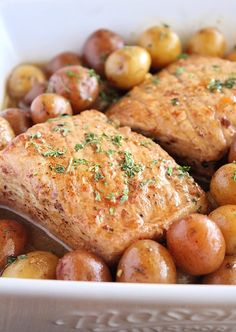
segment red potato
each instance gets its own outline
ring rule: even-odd
[[[158,243],[152,240],[139,240],[129,247],[124,253],[118,265],[116,279],[119,282],[144,283],[176,283],[176,271],[174,263],[171,256],[166,248]]]
[[[27,108],[30,108],[31,104],[35,98],[42,94],[46,92],[47,88],[47,84],[46,82],[40,83],[38,82],[34,84],[31,90],[27,93],[22,101],[22,103],[24,103]]]
[[[49,76],[50,76],[60,69],[67,66],[78,65],[82,65],[79,55],[73,52],[62,52],[54,57],[46,64],[45,69],[48,75]]]
[[[90,69],[80,66],[68,66],[70,67],[65,67],[59,70],[51,76],[50,80],[49,78],[48,92],[59,94],[69,100],[72,106],[74,113],[78,113],[84,110],[89,108],[95,101],[98,96],[99,92],[99,79],[94,70]]]
[[[234,256],[226,256],[222,264],[221,265],[217,270],[210,274],[205,276],[202,281],[203,284],[215,284],[232,285],[236,285],[236,257]]]
[[[20,255],[23,251],[26,245],[27,241],[27,233],[25,227],[21,224],[17,222],[14,220],[3,219],[1,220],[0,221],[0,271],[6,264],[7,266],[7,261],[9,256],[16,256]]]
[[[11,126],[15,134],[18,135],[25,132],[26,130],[32,126],[32,122],[30,114],[27,110],[23,110],[18,108],[9,108],[0,112],[0,116],[7,120]]]
[[[73,114],[72,109],[70,104],[68,100],[61,96],[56,94],[50,93],[45,93],[40,95],[32,102],[31,107],[31,113],[32,119],[35,124],[44,122],[51,118],[54,118],[64,114],[71,115]]]
[[[57,279],[62,280],[87,281],[94,281],[98,282],[107,281],[112,281],[111,275],[109,270],[107,266],[103,260],[99,257],[92,253],[81,249],[82,250],[78,250],[70,252],[64,255],[59,261],[56,272],[57,276]]]
[[[230,146],[228,157],[228,162],[230,163],[234,163],[232,162],[236,161],[236,137],[235,137],[232,142]]]
[[[123,48],[124,42],[122,38],[117,34],[109,30],[105,29],[99,29],[90,35],[85,42],[83,49],[83,56],[84,60],[88,66],[94,69],[99,75],[104,76],[104,68],[105,62],[108,56],[113,52],[118,49]]]
[[[170,226],[167,232],[167,245],[178,267],[185,272],[191,275],[203,275],[208,274],[216,270],[221,264],[225,255],[225,240],[218,226],[206,216],[199,214],[191,214],[191,215],[176,221]]]

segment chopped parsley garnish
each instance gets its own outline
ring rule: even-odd
[[[75,168],[79,165],[88,165],[89,163],[87,160],[79,158],[73,158],[73,160],[72,164]]]
[[[111,201],[115,202],[116,200],[115,194],[112,192],[113,193],[109,193],[106,197],[106,199],[107,199]]]
[[[180,102],[178,98],[175,98],[171,99],[171,102],[173,106],[177,106],[181,103]]]
[[[168,176],[171,176],[173,172],[173,168],[172,167],[168,167],[166,173]]]
[[[178,59],[186,59],[190,56],[186,53],[182,53],[178,55]]]
[[[151,178],[153,179],[147,179],[143,180],[140,184],[140,188],[143,188],[156,183],[156,182],[155,178]]]
[[[123,194],[120,199],[120,202],[123,203],[128,200],[129,196],[129,187],[128,186],[124,189]]]
[[[95,191],[95,200],[97,201],[101,201],[101,196],[99,192],[97,191]]]
[[[66,71],[66,75],[69,77],[76,77],[79,75],[71,70],[67,70],[69,71]]]
[[[124,158],[123,160],[121,169],[125,172],[126,176],[132,178],[143,169],[142,165],[138,164],[136,164],[131,153],[127,151],[125,151],[124,154]]]
[[[234,171],[232,178],[235,183],[236,181],[236,171]]]
[[[112,155],[117,151],[110,149],[106,150],[108,151],[104,151],[108,156]]]
[[[184,74],[182,73],[186,70],[185,69],[184,67],[178,67],[175,72],[176,77],[177,76],[180,76],[182,74]]]
[[[114,215],[115,210],[113,209],[115,208],[111,207],[109,209],[109,213],[110,215]]]
[[[150,162],[150,166],[153,167],[158,163],[158,160],[155,159]]]
[[[222,88],[223,86],[221,81],[217,79],[211,79],[208,85],[207,84],[207,88],[210,92],[214,92],[216,91],[221,92],[222,90]]]
[[[214,91],[222,92],[223,87],[230,89],[231,89],[235,86],[236,82],[236,78],[234,77],[230,77],[224,81],[220,81],[219,79],[211,79],[208,85],[207,84],[207,89],[211,92],[216,92]]]
[[[53,132],[57,132],[61,133],[61,135],[65,137],[66,136],[70,133],[70,129],[69,128],[64,125],[66,124],[59,124],[52,129]]]
[[[191,167],[192,166],[179,166],[178,168],[179,174],[177,175],[182,176],[183,176],[190,171]]]
[[[122,145],[122,140],[124,139],[123,136],[119,135],[116,135],[111,137],[111,142],[115,145],[121,147]]]
[[[41,138],[42,136],[41,132],[35,132],[37,133],[30,134],[29,137],[31,139],[37,138]]]
[[[47,157],[59,157],[63,156],[66,152],[66,150],[60,150],[59,148],[55,148],[48,146],[48,148],[49,150],[45,152],[42,153],[42,156]]]
[[[97,183],[100,180],[104,179],[104,177],[100,171],[100,165],[94,164],[96,165],[94,165],[89,168],[89,172],[90,171],[94,173],[94,179]]]
[[[160,80],[160,79],[161,78],[156,76],[152,78],[152,83],[155,85],[159,84]]]
[[[148,140],[142,141],[140,143],[141,146],[145,146],[145,147],[153,143],[151,142],[153,141],[146,139]]]
[[[89,78],[90,77],[94,77],[98,80],[100,80],[100,76],[96,73],[94,69],[88,69]]]
[[[77,152],[85,147],[84,146],[83,144],[76,144],[74,147],[75,151]]]
[[[100,179],[101,181],[104,177],[100,172],[96,172],[94,175],[94,179],[97,183]]]
[[[110,90],[106,93],[105,91],[100,91],[99,96],[102,100],[103,101],[107,103],[108,104],[114,103],[114,102],[118,101],[118,100],[120,97],[118,93],[115,89],[108,89]]]
[[[66,168],[62,165],[58,164],[54,167],[54,171],[57,173],[65,173]]]

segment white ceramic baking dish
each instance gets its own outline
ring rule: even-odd
[[[114,331],[125,332],[193,332],[202,331],[223,332],[236,331],[236,286],[170,285],[151,285],[103,283],[104,284],[92,283],[0,279],[0,332],[62,332],[79,331],[110,332]],[[236,0],[200,0],[196,1],[182,0],[121,0],[117,1],[111,0],[0,0],[0,101],[3,96],[5,80],[11,68],[19,62],[36,61],[43,61],[63,50],[79,50],[88,34],[97,28],[104,27],[110,28],[120,33],[129,41],[134,41],[139,32],[145,28],[154,24],[167,23],[180,33],[183,40],[193,31],[203,26],[217,26],[225,33],[230,47],[236,43]]]

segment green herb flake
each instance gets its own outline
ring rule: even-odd
[[[107,199],[114,202],[116,201],[115,193],[111,192],[113,193],[109,193],[106,197],[106,199]]]
[[[66,75],[69,77],[76,77],[79,75],[71,70],[67,70],[69,71],[66,71]]]
[[[158,160],[154,159],[155,160],[151,160],[150,165],[152,167],[153,167],[158,164]]]
[[[95,191],[95,200],[97,201],[101,201],[101,196],[99,192],[97,191]]]
[[[168,176],[171,176],[173,172],[173,168],[172,167],[168,167],[166,173]]]
[[[207,88],[210,92],[214,92],[216,91],[220,92],[222,91],[223,85],[221,81],[217,79],[211,79],[207,86]]]
[[[120,201],[122,204],[126,201],[128,200],[129,196],[129,187],[127,186],[124,190],[122,196],[121,195]]]
[[[185,69],[184,67],[178,67],[175,72],[175,75],[178,76],[179,76],[184,73]]]
[[[186,53],[182,53],[178,55],[178,59],[186,59],[190,56]]]
[[[88,69],[89,78],[90,77],[94,77],[98,80],[100,80],[100,76],[96,73],[94,69]]]
[[[117,151],[110,149],[106,150],[108,151],[104,151],[107,155],[108,156],[114,155],[113,154]]]
[[[116,135],[111,137],[111,142],[115,145],[120,147],[122,146],[122,142],[124,138],[123,137],[122,135]]]
[[[141,147],[142,146],[146,146],[145,147],[153,143],[152,142],[151,140],[144,140],[140,142]]]
[[[229,77],[231,78],[226,79],[224,83],[224,87],[229,88],[227,89],[232,89],[234,86],[236,82],[236,78],[232,77]]]
[[[54,132],[59,132],[63,137],[67,136],[70,132],[70,129],[63,124],[60,124],[56,126],[51,130]]]
[[[177,175],[182,176],[183,176],[187,174],[188,174],[189,170],[190,172],[191,166],[179,166],[178,168],[179,174]]]
[[[74,146],[74,149],[77,153],[80,149],[81,151],[84,147],[84,144],[77,144]]]
[[[55,172],[60,174],[61,173],[65,173],[66,169],[63,165],[57,164],[53,169]]]
[[[155,178],[151,178],[153,179],[147,179],[143,180],[140,184],[140,188],[142,188],[147,187],[156,183],[156,182]]]
[[[125,173],[126,176],[132,178],[138,173],[143,170],[143,166],[135,163],[133,157],[131,153],[127,151],[125,151],[124,154],[124,158],[122,163],[121,168]]]
[[[27,258],[27,255],[26,254],[23,254],[18,256],[17,257],[18,260],[23,260]]]
[[[49,146],[48,147],[49,150],[42,153],[42,156],[45,157],[59,157],[63,156],[66,152],[68,150],[64,149],[66,150],[61,150],[58,148],[56,148]]]
[[[29,135],[30,140],[31,139],[33,139],[37,138],[37,139],[42,137],[42,136],[41,132],[35,132],[37,133],[33,133]]]
[[[113,209],[115,208],[111,207],[109,209],[109,213],[110,215],[114,215],[115,210]]]
[[[171,103],[173,106],[177,106],[180,105],[180,102],[178,98],[173,98],[172,100],[171,98]]]
[[[234,171],[232,178],[235,183],[236,181],[236,171]]]
[[[7,259],[7,265],[9,265],[13,263],[17,260],[17,257],[15,256],[8,256]]]

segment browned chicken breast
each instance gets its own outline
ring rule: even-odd
[[[129,126],[133,129],[156,139],[169,153],[183,162],[194,166],[194,170],[205,175],[212,175],[214,163],[225,155],[235,133],[236,119],[236,63],[218,58],[191,56],[186,59],[182,59],[166,68],[157,75],[149,77],[144,83],[136,87],[110,109],[107,114],[110,118],[119,120],[122,126]]]
[[[115,262],[129,245],[137,239],[148,238],[159,239],[173,220],[195,211],[205,212],[207,206],[205,194],[188,174],[186,168],[178,166],[175,162],[159,145],[139,134],[131,132],[129,128],[115,128],[104,114],[94,111],[85,111],[80,115],[72,117],[68,116],[50,120],[46,123],[36,125],[23,134],[14,139],[8,147],[0,153],[0,203],[8,206],[27,215],[49,231],[73,249],[78,248],[89,249],[102,257],[109,263]]]

